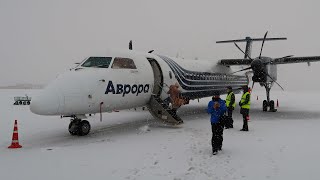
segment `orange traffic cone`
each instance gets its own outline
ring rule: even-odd
[[[23,146],[19,145],[18,135],[18,131],[17,120],[15,120],[14,126],[12,140],[12,144],[7,148],[20,148]]]
[[[277,98],[277,102],[276,106],[279,107],[279,102]]]

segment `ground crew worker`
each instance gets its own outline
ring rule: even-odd
[[[218,151],[222,149],[223,135],[223,128],[224,128],[223,124],[224,119],[224,115],[226,111],[226,106],[224,100],[220,99],[220,95],[217,91],[213,96],[212,101],[211,100],[208,104],[207,112],[212,115],[211,116],[210,121],[211,121],[212,135],[211,143],[212,145],[212,151],[213,155],[216,155]]]
[[[226,129],[231,128],[233,128],[233,119],[232,114],[236,104],[235,101],[235,96],[232,90],[232,88],[233,87],[229,86],[227,88],[227,94],[228,92],[226,99],[226,104],[228,115],[228,119],[227,117],[226,123],[225,125]]]
[[[243,94],[240,102],[239,103],[240,108],[241,106],[240,113],[242,114],[243,118],[243,128],[239,131],[247,131],[249,130],[248,127],[249,112],[250,108],[250,93],[248,91],[248,86],[244,86],[242,87],[243,91]]]

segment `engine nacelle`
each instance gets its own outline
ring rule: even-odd
[[[252,70],[253,70],[253,74],[252,81],[254,82],[258,82],[263,83],[276,81],[277,79],[277,66],[270,63],[272,59],[268,57],[261,57],[260,59],[258,58],[253,60],[251,64]],[[271,77],[271,78],[269,77],[270,75]]]
[[[252,78],[253,82],[266,82],[267,80],[267,69],[265,64],[263,63],[262,59],[254,59],[251,64],[251,65],[253,72],[253,76]]]

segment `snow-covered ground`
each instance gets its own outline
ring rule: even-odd
[[[212,156],[210,143],[211,133],[209,118],[205,111],[209,99],[202,99],[180,109],[179,113],[185,123],[180,127],[167,127],[155,121],[148,112],[140,109],[136,111],[130,110],[103,114],[103,122],[99,121],[99,114],[89,118],[92,126],[92,131],[87,137],[70,136],[67,130],[69,122],[67,118],[39,116],[31,113],[28,106],[13,106],[13,96],[31,95],[37,90],[0,90],[0,176],[1,180],[70,179],[141,179],[149,180],[180,179],[216,179],[245,179],[256,180],[267,179],[316,180],[320,179],[319,169],[320,155],[320,144],[318,139],[320,135],[320,95],[315,92],[288,92],[272,91],[272,97],[279,100],[280,106],[277,113],[261,112],[262,100],[265,96],[263,91],[253,92],[252,97],[252,109],[250,115],[249,132],[241,132],[242,120],[237,107],[234,113],[234,129],[225,130],[223,150],[217,156]],[[23,149],[7,149],[11,142],[14,119],[18,119],[19,139]],[[236,95],[237,101],[240,99],[240,95]],[[260,100],[255,100],[258,94]]]

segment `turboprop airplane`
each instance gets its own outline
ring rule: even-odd
[[[255,38],[247,37],[244,39],[231,40],[221,41],[217,41],[217,43],[234,43],[237,48],[244,54],[244,59],[224,59],[220,60],[219,64],[229,67],[232,66],[250,66],[248,67],[232,73],[233,74],[244,71],[247,71],[248,74],[252,73],[253,75],[252,80],[253,84],[252,85],[252,90],[255,82],[259,83],[260,85],[265,87],[266,91],[267,100],[264,100],[262,105],[263,111],[267,111],[269,106],[271,112],[276,112],[277,110],[274,105],[274,101],[270,99],[270,90],[275,82],[282,90],[284,90],[282,86],[277,82],[277,65],[283,64],[298,63],[307,63],[309,67],[311,62],[320,61],[320,56],[298,57],[292,57],[293,55],[286,56],[278,58],[264,57],[262,55],[263,47],[265,41],[286,40],[288,38],[267,38],[268,31],[266,32],[263,38]],[[262,41],[261,49],[259,56],[253,59],[251,57],[251,47],[253,41]],[[246,48],[245,53],[235,42],[246,42]]]
[[[90,124],[86,119],[86,114],[100,113],[100,119],[103,112],[109,112],[115,109],[118,110],[146,106],[152,115],[157,119],[169,124],[179,124],[183,121],[175,115],[164,101],[168,96],[167,92],[171,84],[179,83],[181,94],[186,103],[190,100],[212,96],[217,90],[221,94],[226,94],[226,87],[231,86],[235,93],[239,93],[242,86],[249,84],[249,77],[244,73],[235,76],[230,66],[244,61],[238,60],[191,60],[175,58],[154,54],[150,51],[147,53],[141,53],[132,50],[132,44],[130,41],[129,50],[125,51],[107,51],[101,54],[96,54],[87,58],[77,66],[60,75],[37,95],[33,97],[30,108],[33,113],[41,115],[63,116],[72,118],[68,128],[71,135],[87,135],[90,131]],[[245,61],[251,62],[251,66],[255,67],[255,61],[262,61],[261,73],[265,75],[266,66],[264,62],[271,62],[272,59],[262,60],[260,57],[252,61],[250,59]],[[252,67],[255,76],[260,71]],[[302,61],[310,62],[308,59]],[[250,65],[249,62],[244,65]],[[320,60],[319,56],[316,60]]]

